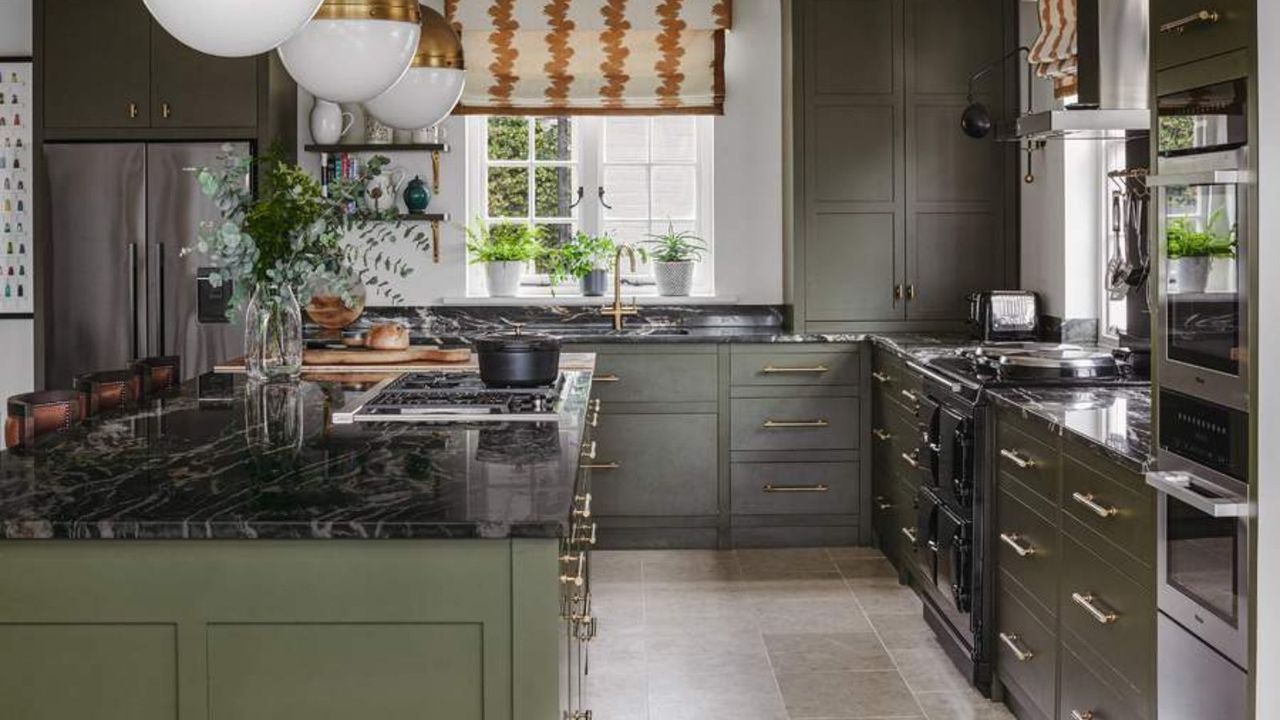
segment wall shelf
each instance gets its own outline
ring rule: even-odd
[[[304,146],[304,150],[308,152],[327,153],[355,153],[378,152],[450,152],[450,146],[444,143],[404,144],[396,144],[348,144],[326,145],[309,144]]]
[[[448,213],[401,213],[393,217],[386,217],[355,215],[353,219],[360,222],[387,222],[404,223],[427,222],[432,225],[432,247],[433,263],[440,264],[440,224],[450,222],[452,216]]]

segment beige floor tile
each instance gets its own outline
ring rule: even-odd
[[[754,644],[738,639],[712,638],[692,636],[657,636],[646,638],[646,666],[649,679],[654,686],[659,686],[670,680],[680,680],[689,676],[710,673],[720,676],[763,674],[771,673],[771,667],[761,639],[757,637]]]
[[[965,692],[972,686],[960,672],[940,647],[920,647],[913,649],[891,649],[890,652],[896,663],[900,672],[913,692],[919,693],[952,691],[957,692]]]
[[[864,557],[844,558],[835,562],[842,577],[853,579],[862,578],[898,578],[898,572],[886,558],[881,557]]]
[[[749,580],[814,579],[840,577],[835,565],[824,548],[789,548],[787,549],[742,549],[736,551],[743,575]]]
[[[851,547],[831,547],[827,548],[828,555],[837,563],[844,560],[876,558],[885,558],[884,554],[878,548],[867,546],[853,546]]]
[[[780,674],[778,680],[786,708],[792,720],[840,718],[856,719],[918,716],[920,711],[911,693],[900,675],[893,671],[867,671],[869,672]]]
[[[908,586],[900,584],[896,578],[888,577],[879,577],[867,578],[852,578],[846,581],[850,590],[864,610],[869,614],[909,613],[918,615],[922,613],[922,603],[914,591]]]
[[[599,718],[625,718],[629,720],[633,718],[646,718],[648,713],[648,682],[644,673],[600,672],[593,669],[592,673],[586,676],[584,683],[584,695],[583,706],[593,711],[593,716]]]
[[[642,579],[642,561],[638,555],[629,551],[593,551],[591,555],[591,578],[593,584],[632,583],[640,583]]]
[[[752,608],[749,596],[734,582],[690,582],[686,583],[646,583],[644,587],[644,610],[646,621],[702,617],[737,617],[750,618]]]
[[[640,553],[644,583],[656,583],[732,581],[742,576],[734,551],[688,550],[686,551],[644,551]]]
[[[928,720],[1014,720],[1013,714],[1003,705],[984,698],[974,689],[967,692],[945,693],[917,693],[917,700],[923,709]]]
[[[927,624],[920,614],[887,614],[867,613],[867,617],[874,630],[880,635],[882,641],[889,650],[905,650],[926,648],[939,649],[934,632]]]
[[[859,633],[871,631],[871,626],[856,601],[851,597],[846,599],[828,600],[785,600],[754,603],[755,622],[763,633]]]
[[[774,671],[779,674],[881,670],[895,670],[895,664],[874,633],[860,633],[767,634],[763,637]]]
[[[816,578],[796,578],[784,579],[746,578],[741,581],[741,588],[751,599],[755,605],[784,600],[801,600],[824,601],[847,600],[853,597],[853,592],[842,578],[835,576]]]

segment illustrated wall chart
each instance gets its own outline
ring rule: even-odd
[[[31,89],[31,64],[27,62],[0,62],[0,316],[33,313],[33,203]]]

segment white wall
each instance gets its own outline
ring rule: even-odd
[[[35,389],[34,352],[34,323],[30,320],[0,320],[0,425],[2,425],[6,414],[7,404],[3,401],[12,395],[29,392]]]
[[[0,0],[0,56],[30,56],[32,52],[32,0]]]
[[[725,115],[715,119],[715,189],[714,232],[717,295],[746,304],[780,304],[782,300],[782,193],[782,0],[756,0],[735,4],[734,28],[725,41],[727,97]],[[402,253],[415,264],[416,272],[397,286],[408,305],[434,305],[446,298],[461,298],[466,296],[466,273],[462,231],[455,226],[443,228],[442,261],[438,265],[416,253]],[[447,140],[454,150],[442,160],[441,192],[432,202],[431,211],[451,213],[455,222],[464,222],[469,215],[466,206],[465,121],[456,117],[446,122]],[[393,163],[429,179],[428,159],[410,154],[388,153]],[[299,90],[299,144],[309,142],[308,116],[315,101],[304,91]],[[300,152],[301,161],[318,170],[318,158]],[[370,304],[387,304],[382,298],[370,298]],[[439,7],[438,0],[428,4]]]

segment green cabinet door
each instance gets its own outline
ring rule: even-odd
[[[46,0],[43,4],[44,13],[43,62],[44,84],[44,125],[51,128],[144,128],[150,125],[150,34],[153,20],[140,0]]]
[[[254,58],[224,58],[203,54],[183,45],[157,24],[151,33],[151,110],[152,126],[159,128],[253,128],[258,123],[257,88],[258,59]]]
[[[596,459],[587,461],[593,468],[592,479],[593,512],[604,517],[652,517],[713,516],[719,512],[718,477],[718,420],[715,414],[602,414],[598,423]]]

